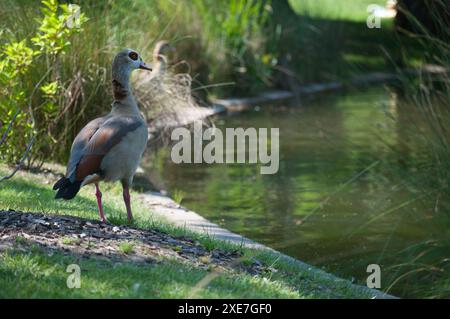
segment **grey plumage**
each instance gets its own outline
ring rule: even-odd
[[[115,99],[112,105],[112,110],[108,115],[92,120],[78,133],[72,145],[70,158],[68,163],[65,177],[61,179],[54,185],[54,189],[58,191],[55,198],[72,199],[82,186],[92,183],[96,185],[100,217],[104,220],[101,202],[101,194],[98,188],[99,181],[115,181],[120,180],[124,188],[124,199],[126,204],[129,219],[131,219],[131,209],[129,203],[129,197],[128,188],[131,184],[140,159],[146,147],[148,133],[145,121],[140,113],[129,86],[129,78],[132,70],[139,68],[150,70],[135,51],[126,48],[116,55],[113,65],[113,92]]]

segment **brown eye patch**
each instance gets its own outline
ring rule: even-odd
[[[130,58],[135,61],[138,59],[138,54],[135,52],[130,52],[129,55]]]

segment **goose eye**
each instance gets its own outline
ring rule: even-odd
[[[130,58],[135,61],[138,59],[138,54],[135,52],[130,52],[129,55]]]

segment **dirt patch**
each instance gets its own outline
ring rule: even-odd
[[[209,250],[199,242],[185,237],[175,237],[161,231],[141,229],[130,226],[118,226],[111,224],[69,216],[49,215],[38,213],[27,213],[10,210],[6,211],[0,210],[0,252],[6,249],[28,250],[30,245],[36,245],[48,251],[58,251],[64,254],[75,254],[84,258],[106,258],[118,261],[123,261],[145,263],[155,263],[170,259],[182,262],[203,269],[241,270],[254,274],[258,274],[266,270],[258,260],[242,263],[242,252],[217,249]]]

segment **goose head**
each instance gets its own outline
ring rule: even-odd
[[[167,62],[164,60],[167,60],[166,55],[171,52],[175,52],[176,50],[168,41],[164,40],[160,41],[158,41],[155,46],[153,53],[153,60],[156,61]]]
[[[144,62],[140,54],[134,50],[130,49],[124,49],[117,54],[114,59],[112,66],[113,78],[117,80],[121,80],[128,79],[132,71],[136,69],[142,69],[150,71],[153,69]]]
[[[113,92],[114,96],[116,100],[121,100],[127,97],[131,93],[130,88],[129,81],[132,70],[141,69],[152,71],[151,67],[145,63],[139,53],[134,50],[130,49],[124,49],[117,54],[114,59],[112,64]]]

